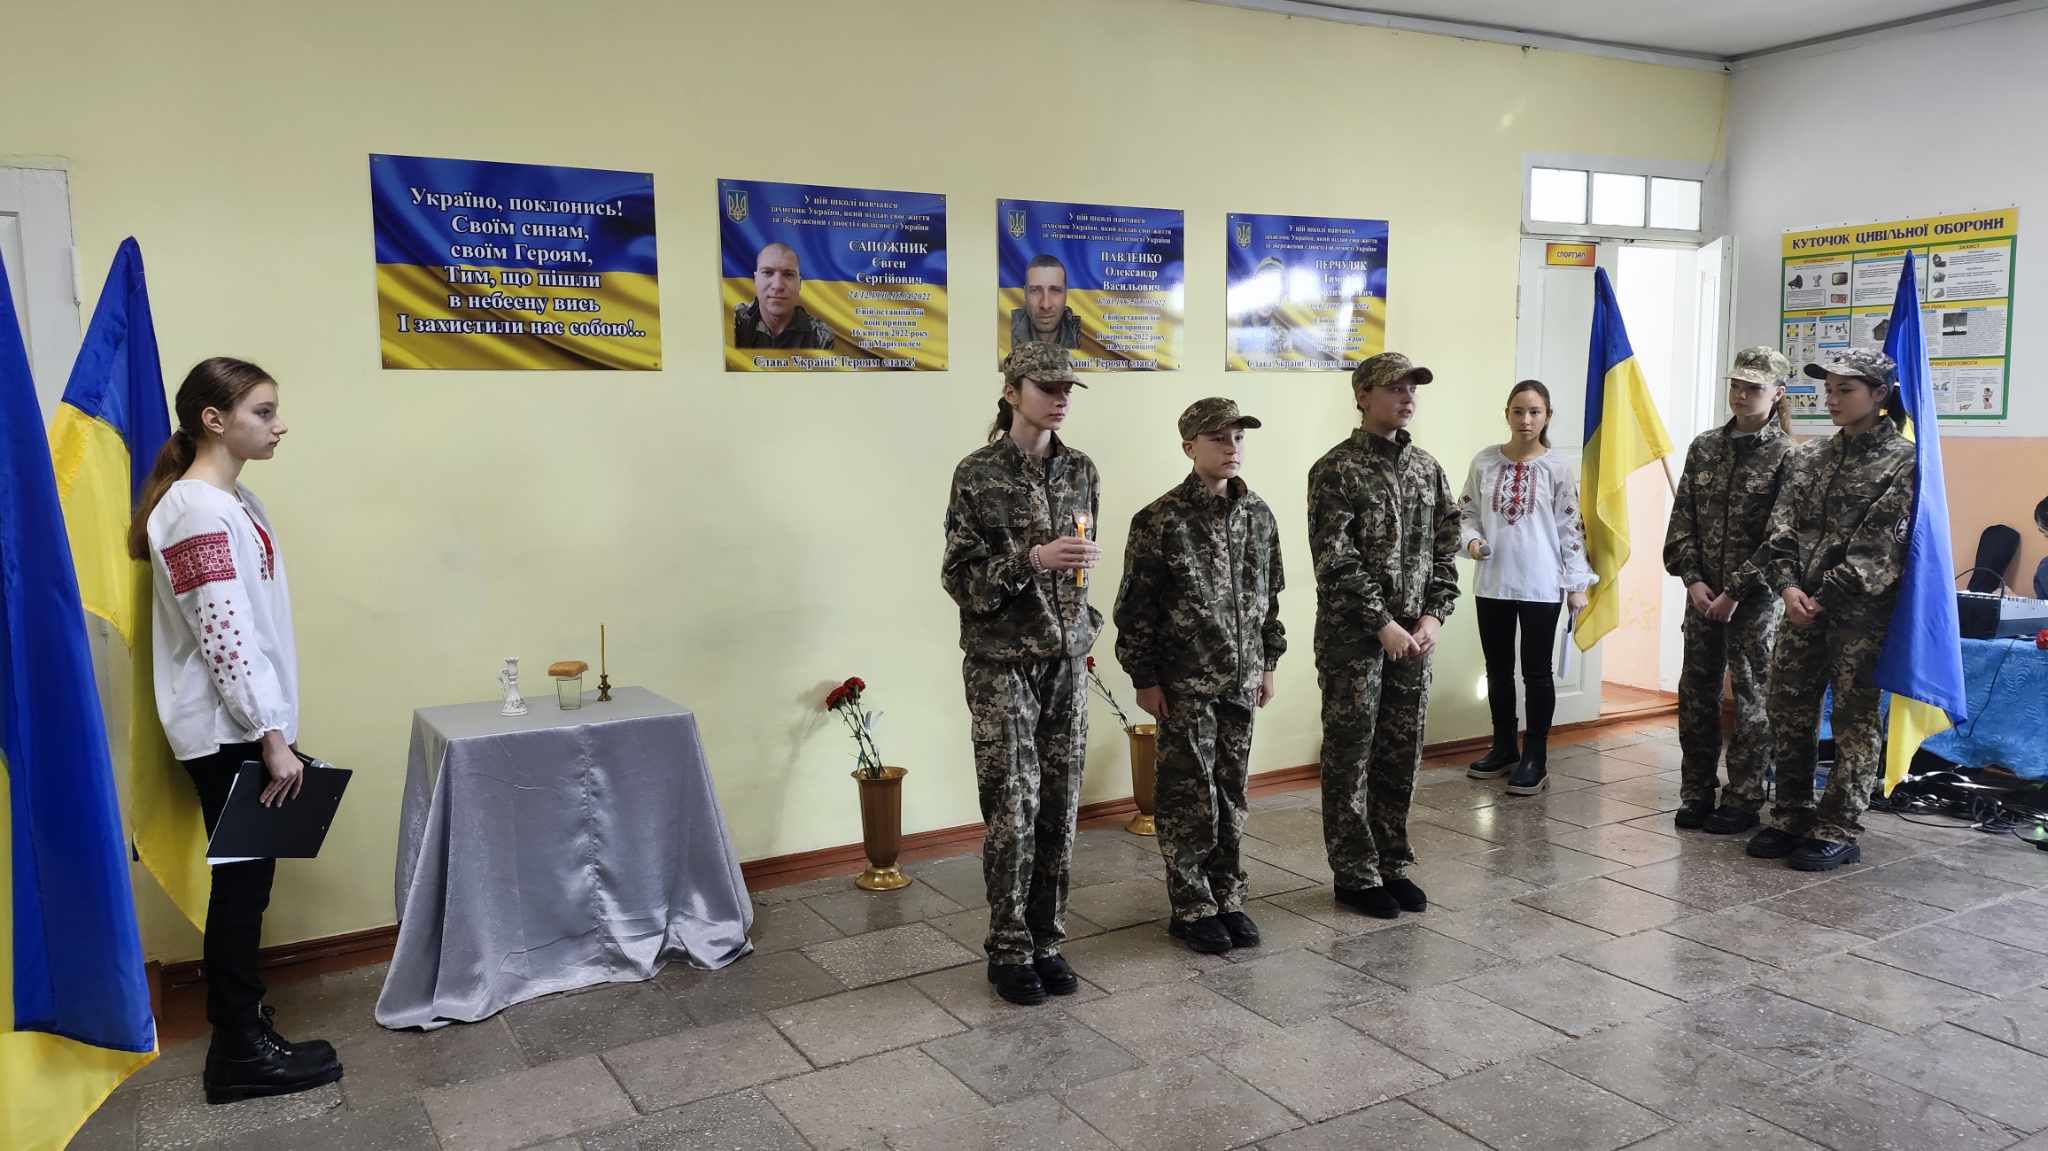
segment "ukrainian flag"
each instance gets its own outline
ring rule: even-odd
[[[1904,774],[1923,741],[1968,718],[1963,670],[1943,467],[1916,286],[1914,253],[1906,252],[1891,318],[1885,351],[1897,365],[1899,390],[1916,448],[1916,488],[1905,563],[1895,607],[1875,676],[1877,685],[1890,694],[1885,781],[1887,795]]]
[[[76,579],[68,557],[42,422],[4,271],[0,268],[0,1093],[0,1146],[27,1151],[62,1148],[121,1081],[155,1057],[156,1041],[113,780]]]
[[[128,556],[126,539],[134,505],[170,429],[161,370],[139,247],[131,237],[119,247],[52,424],[50,449],[84,610],[107,621],[128,648],[131,687],[127,758],[128,801],[136,855],[194,926],[203,929],[211,878],[204,856],[204,828],[195,792],[173,758],[156,711],[152,668],[149,565]]]
[[[1620,587],[1617,576],[1631,555],[1626,484],[1632,472],[1671,453],[1672,445],[1649,396],[1647,386],[1628,339],[1619,308],[1605,269],[1595,268],[1595,304],[1589,358],[1581,497],[1590,565],[1599,578],[1589,593],[1589,602],[1572,629],[1577,646],[1584,652],[1618,624]]]

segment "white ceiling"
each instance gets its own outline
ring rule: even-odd
[[[1310,0],[1301,7],[1351,10],[1364,13],[1446,21],[1720,59],[1729,59],[1777,48],[1983,5],[1956,0],[1544,0]]]

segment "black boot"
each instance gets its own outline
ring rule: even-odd
[[[1491,750],[1483,757],[1468,766],[1468,777],[1474,779],[1494,779],[1506,774],[1519,763],[1521,757],[1513,727],[1503,730],[1497,726],[1494,733]]]
[[[215,1028],[204,1069],[203,1084],[210,1105],[301,1092],[341,1079],[343,1071],[330,1046],[321,1049],[284,1043],[260,1015],[235,1026]]]
[[[1702,796],[1683,803],[1674,816],[1674,823],[1677,828],[1695,830],[1704,828],[1716,810],[1715,793],[1711,788]]]
[[[338,1055],[331,1043],[323,1039],[288,1041],[274,1027],[276,1009],[264,1003],[259,1008],[262,1024],[276,1043],[292,1052],[323,1064],[339,1064]]]
[[[1536,795],[1547,789],[1547,736],[1531,734],[1526,739],[1523,755],[1510,778],[1507,790],[1509,794],[1524,796]]]

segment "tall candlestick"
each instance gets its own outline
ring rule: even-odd
[[[608,669],[606,662],[606,638],[605,625],[601,623],[600,628],[600,665],[601,675],[607,674]]]

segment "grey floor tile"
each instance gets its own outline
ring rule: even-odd
[[[969,1027],[981,1027],[1044,1012],[1042,1006],[1020,1006],[1001,999],[988,981],[985,964],[968,964],[915,977],[909,982],[930,999]],[[1050,998],[1049,1003],[1063,1007],[1102,998],[1104,991],[1083,977],[1073,995]]]
[[[1508,798],[1500,781],[1482,781],[1465,778],[1462,772],[1445,774],[1440,777],[1426,781],[1419,780],[1414,792],[1416,802],[1449,813],[1502,804]]]
[[[661,1111],[580,1137],[582,1151],[810,1151],[809,1145],[759,1090],[747,1090]]]
[[[1216,1054],[1216,1061],[1308,1122],[1319,1122],[1391,1099],[1444,1080],[1437,1072],[1335,1019],[1322,1018],[1289,1027],[1283,1034]]]
[[[1934,923],[1858,949],[1855,954],[1978,992],[1996,996],[2009,995],[2048,980],[2048,956]],[[2042,908],[2043,918],[2048,918],[2048,908]]]
[[[1821,1008],[1894,1032],[1908,1032],[1976,1009],[1987,1001],[1983,995],[1850,953],[1831,957],[1779,973],[1761,982],[1764,987]]]
[[[1552,841],[1560,846],[1617,862],[1629,867],[1640,867],[1677,857],[1681,852],[1680,842],[1672,836],[1611,823],[1555,835]]]
[[[1783,892],[1777,891],[1758,892],[1735,867],[1715,856],[1695,853],[1681,853],[1678,857],[1655,864],[1613,872],[1608,877],[1617,882],[1707,911],[1718,911]]]
[[[1767,1147],[1773,1151],[1827,1151],[1821,1146],[1755,1116],[1732,1108],[1717,1108],[1709,1117],[1678,1126],[1631,1146],[1630,1151],[1752,1151]]]
[[[963,1030],[958,1021],[907,981],[878,985],[768,1011],[768,1020],[818,1068],[842,1063],[890,1049],[918,1044]],[[985,968],[970,966],[985,978]]]
[[[2023,995],[1989,1003],[1952,1021],[1957,1025],[2037,1055],[2048,1056],[2048,989],[2036,989]]]
[[[1619,823],[1656,814],[1652,809],[1601,797],[1590,790],[1580,790],[1561,793],[1553,792],[1540,798],[1543,809],[1550,818],[1577,825],[1583,828]]]
[[[1192,1057],[1130,1071],[1068,1092],[1062,1101],[1091,1125],[1125,1151],[1221,1151],[1242,1146],[1298,1126],[1300,1121],[1284,1108],[1206,1058]]]
[[[1269,902],[1346,936],[1386,929],[1394,926],[1400,921],[1371,917],[1335,902],[1333,886],[1325,884],[1273,897]],[[1417,917],[1403,916],[1412,921],[1420,921]]]
[[[870,1146],[893,1133],[986,1110],[986,1105],[954,1076],[917,1049],[905,1049],[772,1084],[761,1090],[819,1151],[834,1151],[857,1146]]]
[[[337,972],[327,972],[308,978],[273,979],[264,996],[267,1004],[276,1009],[276,1025],[285,1036],[318,1037],[333,1041],[380,1029],[373,1013],[390,965],[384,962]],[[279,974],[290,975],[289,967]]]
[[[602,1058],[640,1111],[649,1113],[811,1071],[812,1067],[768,1022],[753,1017],[698,1028],[612,1050]]]
[[[1165,868],[1155,840],[1145,845],[1132,844],[1128,837],[1120,834],[1095,840],[1077,841],[1069,871],[1070,890],[1136,879],[1156,880],[1163,885]]]
[[[66,1146],[65,1151],[135,1151],[137,1139],[138,1092],[117,1090],[90,1116]]]
[[[751,956],[718,971],[664,972],[655,982],[673,989],[691,1018],[700,1023],[724,1022],[772,1008],[840,992],[846,989],[843,983],[799,951]]]
[[[1171,912],[1164,880],[1146,877],[1070,889],[1068,904],[1070,911],[1110,930],[1168,918]]]
[[[1829,1147],[1859,1151],[1987,1151],[2012,1144],[2017,1134],[1988,1118],[1972,1115],[1945,1102],[1853,1067],[1810,1083],[1785,1084],[1756,1094],[1744,1102],[1744,1109],[1782,1127]]]
[[[1446,1077],[1457,1077],[1566,1042],[1566,1035],[1457,986],[1447,985],[1386,1000],[1379,1000],[1345,1012],[1336,1017]]]
[[[803,900],[818,895],[857,891],[854,874],[833,875],[803,882],[750,890],[751,899],[757,907]]]
[[[1241,853],[1244,858],[1261,861],[1320,884],[1329,884],[1334,880],[1325,849],[1319,845],[1311,847],[1287,847],[1249,838],[1244,841]]]
[[[1662,926],[1667,932],[1778,967],[1791,967],[1868,943],[1868,937],[1840,931],[1776,914],[1757,906],[1747,905],[1707,914],[1691,916]]]
[[[969,951],[928,924],[919,923],[808,946],[802,953],[850,989],[907,977],[963,963],[984,961],[984,956]]]
[[[207,1143],[208,1151],[276,1151],[300,1148],[345,1148],[349,1151],[408,1151],[436,1147],[435,1137],[426,1111],[418,1099],[403,1098],[372,1107],[347,1106],[331,1109],[319,1115],[231,1138]]]
[[[801,901],[756,906],[750,937],[757,955],[796,949],[808,944],[841,937],[843,933]]]
[[[1334,960],[1398,987],[1413,990],[1456,981],[1509,962],[1506,958],[1421,926],[1404,924],[1390,929],[1339,940],[1325,951]]]
[[[1936,849],[1954,847],[1972,847],[1984,845],[1986,837],[1966,820],[1945,821],[1924,816],[1914,816],[1910,821],[1902,817],[1871,812],[1866,818],[1866,825],[1883,833],[1923,842]]]
[[[896,1151],[1116,1151],[1113,1144],[1050,1096],[1037,1096],[1001,1106],[989,1111],[900,1132],[892,1136],[888,1145]]]
[[[1405,1101],[1395,1100],[1346,1116],[1284,1134],[1260,1145],[1263,1151],[1357,1151],[1382,1148],[1391,1151],[1485,1151],[1484,1146]]]
[[[1776,974],[1776,969],[1665,932],[1652,930],[1574,951],[1568,957],[1678,999],[1695,1000]]]
[[[1150,1064],[1198,1052],[1212,1051],[1277,1035],[1281,1029],[1249,1010],[1195,983],[1185,982],[1142,988],[1073,1007],[1069,1014]]]
[[[1277,951],[1299,948],[1323,950],[1343,937],[1338,931],[1295,913],[1269,901],[1260,900],[1248,903],[1244,910],[1260,930],[1261,942],[1258,947],[1234,949],[1224,956],[1234,963],[1252,961]]]
[[[984,861],[980,855],[962,855],[940,860],[933,860],[906,866],[906,871],[917,881],[939,892],[964,908],[987,907]]]
[[[208,1035],[162,1047],[157,1058],[122,1083],[121,1091],[132,1091],[149,1084],[201,1074],[210,1041]],[[310,1037],[319,1037],[319,1031],[295,1029],[301,1034]],[[373,1030],[382,1030],[373,1021]],[[335,1038],[331,1033],[327,1038]]]
[[[1411,820],[1408,829],[1410,848],[1419,859],[1429,861],[1460,858],[1474,853],[1491,850],[1497,845],[1490,840],[1465,834],[1437,824]]]
[[[994,1103],[1012,1103],[1034,1095],[1056,1092],[1088,1083],[1140,1066],[1137,1058],[1062,1011],[1040,1008],[1035,1014],[926,1043],[922,1050],[980,1095]]]
[[[1518,903],[1505,903],[1431,919],[1428,925],[1432,930],[1513,959],[1526,962],[1612,938],[1609,934]]]
[[[1653,1016],[1653,1021],[1687,1032],[1796,1075],[1806,1074],[1852,1057],[1870,1045],[1884,1040],[1888,1033],[1869,1025],[1754,985],[1699,1002],[1668,1009]]]
[[[1277,846],[1317,850],[1321,850],[1325,844],[1323,819],[1320,812],[1303,808],[1254,811],[1247,815],[1245,834]]]
[[[372,1107],[406,1098],[421,1090],[476,1080],[521,1069],[527,1065],[506,1023],[507,1012],[474,1024],[455,1023],[432,1032],[380,1030],[350,1038],[338,1051],[347,1071],[341,1083],[343,1095],[351,1107]]]
[[[1282,951],[1219,969],[1200,977],[1197,982],[1283,1027],[1334,1014],[1365,1001],[1399,994],[1394,987],[1316,953],[1298,951]]]
[[[1610,784],[1636,778],[1654,777],[1661,769],[1654,764],[1645,764],[1604,754],[1559,757],[1552,765],[1552,775],[1582,779],[1597,784]]]
[[[2028,899],[2015,899],[1964,913],[1944,922],[1943,926],[2048,955],[2048,906]]]
[[[1628,870],[1625,865],[1562,847],[1546,840],[1541,842],[1523,842],[1467,857],[1464,862],[1501,873],[1539,887],[1548,887]],[[1574,826],[1560,823],[1556,827],[1570,830]]]
[[[1309,806],[1309,795],[1299,791],[1290,791],[1251,795],[1248,800],[1249,809],[1255,811],[1280,810],[1296,808],[1304,808]]]
[[[137,1146],[140,1151],[169,1151],[174,1148],[205,1147],[310,1119],[341,1106],[342,1100],[339,1085],[330,1085],[299,1094],[246,1101],[230,1106],[208,1106],[198,1077],[158,1082],[142,1088],[136,1097]]]
[[[420,1095],[444,1151],[502,1151],[634,1118],[634,1106],[602,1063],[592,1055],[459,1086],[429,1089]]]
[[[1248,898],[1261,899],[1317,885],[1320,882],[1257,859],[1242,856],[1240,864],[1246,874]]]
[[[1517,902],[1598,930],[1617,935],[1625,935],[1663,925],[1691,914],[1693,909],[1677,902],[1604,878],[1592,878],[1519,898]]]
[[[1693,1122],[1709,1118],[1725,1105],[1738,1105],[1753,1092],[1784,1081],[1784,1073],[1778,1069],[1728,1050],[1695,1035],[1643,1020],[1540,1052],[1538,1058],[1678,1122]]]
[[[1062,950],[1079,977],[1113,994],[1162,983],[1181,982],[1228,964],[1222,956],[1197,954],[1167,934],[1162,924],[1147,924],[1088,938],[1068,945]]]
[[[802,902],[831,924],[840,934],[851,936],[925,921],[963,910],[964,906],[924,883],[914,882],[896,891],[874,892],[859,890],[810,897]]]
[[[1958,911],[1985,904],[2001,898],[2027,893],[2028,888],[1994,879],[1945,863],[1934,857],[1921,857],[1868,870],[1840,880],[1842,886],[1880,891],[1951,911]]]
[[[977,957],[986,957],[985,945],[989,932],[990,912],[988,907],[982,906],[931,919],[928,924],[957,942]],[[1070,942],[1101,933],[1104,928],[1070,911],[1065,918],[1066,939]]]
[[[2037,888],[2048,884],[2048,854],[2012,837],[1992,839],[1986,837],[1989,841],[1981,844],[1944,849],[1934,857],[1946,864],[2002,881]]]
[[[1431,816],[1421,821],[1411,816],[1411,832],[1418,822],[1427,822],[1472,837],[1488,841],[1498,846],[1522,843],[1544,842],[1548,833],[1572,830],[1577,826],[1550,819],[1538,806],[1494,804],[1485,807],[1465,808]]]
[[[1866,1052],[1854,1061],[1862,1069],[2030,1134],[2048,1128],[2048,1094],[2041,1089],[2048,1081],[2048,1058],[2022,1051],[1974,1031],[1944,1024],[1910,1036],[1903,1036]]]
[[[1531,893],[1535,888],[1522,880],[1482,867],[1461,859],[1426,859],[1406,869],[1405,875],[1426,892],[1430,909],[1422,914],[1425,920],[1444,913],[1475,909]]]
[[[1678,1000],[1565,958],[1555,957],[1531,964],[1500,968],[1461,982],[1458,986],[1490,1001],[1573,1036],[1581,1037],[1642,1018],[1676,1004]]]
[[[1618,800],[1665,814],[1675,811],[1680,805],[1681,784],[1674,780],[1667,780],[1655,775],[1647,775],[1603,785],[1596,793],[1603,797]],[[1667,819],[1658,821],[1662,828],[1670,829],[1672,825]],[[1647,826],[1650,820],[1641,821]]]
[[[1670,1127],[1666,1119],[1629,1101],[1531,1058],[1495,1067],[1415,1093],[1409,1100],[1429,1113],[1492,1146],[1519,1151],[1612,1151]]]
[[[1663,741],[1653,739],[1606,751],[1603,757],[1642,764],[1660,772],[1676,771],[1682,769],[1683,757],[1679,748]]]
[[[671,988],[657,982],[605,985],[575,992],[550,995],[514,1006],[500,1013],[528,1063],[534,1066],[602,1051],[686,1028],[693,1022],[683,1002]],[[717,978],[722,972],[704,972],[704,978]]]
[[[1859,876],[1806,888],[1764,901],[1762,906],[1767,910],[1842,930],[1878,937],[1905,931],[1943,917],[1948,913],[1941,908],[1870,887],[1849,885]]]

